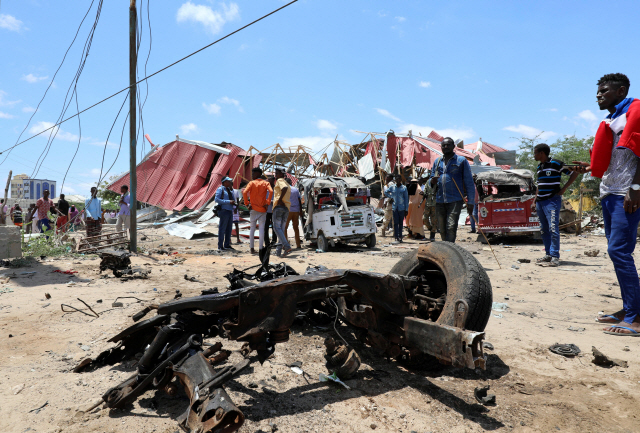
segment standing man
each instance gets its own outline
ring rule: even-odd
[[[475,188],[469,163],[464,157],[454,153],[455,145],[452,138],[447,137],[442,141],[441,148],[443,156],[437,159],[432,168],[431,173],[432,178],[430,182],[433,187],[437,187],[436,196],[436,212],[439,232],[443,241],[455,242],[460,214],[466,201],[467,213],[472,214],[475,201]]]
[[[564,168],[564,162],[549,157],[550,147],[544,143],[534,146],[534,159],[540,162],[537,168],[537,175],[538,185],[536,195],[531,206],[532,210],[536,208],[540,223],[540,227],[546,255],[536,261],[540,265],[556,267],[559,265],[559,251],[560,244],[559,221],[562,202],[562,196],[566,190],[575,180],[579,174]],[[561,174],[571,175],[564,187],[560,187],[561,179]]]
[[[256,253],[254,246],[254,233],[256,229],[256,224],[259,224],[259,251],[263,248],[265,236],[268,231],[268,227],[266,223],[267,209],[269,205],[269,200],[273,194],[273,190],[270,184],[266,180],[262,179],[262,169],[257,167],[252,169],[252,180],[246,187],[243,192],[244,203],[250,210],[250,250],[252,254]]]
[[[46,227],[46,230],[51,230],[51,224],[50,220],[48,216],[48,213],[52,208],[55,212],[55,206],[53,202],[49,197],[49,190],[45,189],[43,192],[43,197],[37,200],[36,204],[37,210],[37,226],[41,232],[45,232],[44,227]],[[50,238],[47,235],[46,239]]]
[[[633,255],[636,244],[637,230],[640,218],[640,140],[640,100],[633,98],[627,98],[630,82],[625,74],[616,73],[604,75],[598,82],[597,102],[601,110],[608,110],[609,114],[601,123],[596,134],[591,155],[591,163],[578,163],[583,166],[575,171],[584,172],[591,171],[592,176],[601,178],[600,193],[609,256],[612,260],[621,291],[622,309],[616,313],[599,316],[597,322],[611,324],[604,329],[605,333],[617,336],[638,336],[640,332],[640,285]]]
[[[219,204],[220,208],[218,211],[219,222],[218,243],[218,250],[220,251],[232,249],[231,244],[232,225],[233,215],[233,208],[235,201],[235,199],[232,188],[232,179],[229,177],[225,177],[222,181],[222,185],[217,190],[215,194],[215,202]]]
[[[130,194],[128,193],[129,187],[126,185],[122,185],[120,190],[121,192],[121,196],[119,202],[120,209],[117,215],[116,227],[116,231],[121,233],[124,225],[124,230],[128,231],[130,227]]]
[[[265,239],[265,244],[267,245],[271,243],[270,239],[276,242],[277,238],[273,224],[273,194],[271,193],[268,198],[269,203],[267,207],[267,211],[265,225],[264,235]],[[267,180],[272,190],[275,186],[275,177],[270,175]],[[269,234],[269,229],[271,226],[271,237]]]
[[[15,226],[22,227],[23,225],[23,213],[19,203],[15,203],[15,207],[12,208],[11,213],[11,218]]]
[[[91,193],[91,197],[85,201],[85,215],[86,231],[87,237],[99,236],[101,233],[102,225],[102,221],[101,200],[97,198],[97,187],[92,187],[90,191]]]
[[[276,254],[279,258],[283,249],[284,249],[283,257],[289,254],[292,250],[286,236],[286,225],[291,205],[291,189],[288,184],[284,179],[284,170],[281,168],[276,168],[275,171],[276,182],[274,187],[273,216],[273,227],[277,235],[280,244],[276,249]]]
[[[383,199],[384,217],[382,225],[382,236],[385,237],[386,235],[386,231],[390,224],[393,224],[393,199],[386,196],[386,192],[390,187],[395,186],[393,175],[388,174],[385,179],[386,184],[383,188]]]
[[[392,200],[393,219],[394,229],[394,236],[397,242],[403,242],[402,237],[403,222],[408,213],[409,198],[407,188],[403,184],[401,175],[396,175],[395,184],[387,189],[384,195]]]
[[[25,233],[30,234],[33,232],[33,219],[34,215],[37,211],[35,204],[31,203],[28,208],[26,213],[25,220],[25,221],[23,225],[25,228]]]
[[[57,204],[58,216],[57,220],[56,218],[56,223],[57,233],[64,232],[68,231],[66,226],[69,220],[69,211],[70,205],[65,199],[65,195],[61,193]]]
[[[286,178],[286,182],[289,184],[291,192],[290,201],[291,203],[289,213],[286,224],[285,230],[285,234],[288,232],[289,222],[292,222],[294,232],[295,236],[296,245],[296,249],[301,249],[301,240],[299,230],[299,218],[302,207],[301,197],[298,188],[291,186],[293,181],[289,178]]]
[[[435,194],[437,186],[433,186],[430,181],[430,177],[426,177],[423,192],[424,207],[423,222],[430,234],[429,240],[434,242],[437,229],[436,206],[436,199]]]

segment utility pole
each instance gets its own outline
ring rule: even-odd
[[[4,201],[0,206],[0,223],[4,225],[5,223],[6,225],[6,215],[4,211],[4,207],[7,206],[8,194],[8,192],[11,180],[12,175],[12,171],[10,170],[8,175],[6,187],[4,191]]]
[[[137,92],[136,77],[137,55],[137,39],[136,37],[137,21],[136,0],[130,0],[130,9],[129,67],[130,83],[130,94],[129,92],[130,106],[129,118],[130,126],[130,226],[130,252],[137,253],[137,197],[136,192],[137,188],[136,159],[136,128],[137,124],[136,119],[136,96]]]

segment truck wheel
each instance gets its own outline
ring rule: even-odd
[[[446,296],[445,305],[435,321],[439,324],[454,326],[454,320],[455,302],[459,299],[463,299],[469,304],[469,311],[464,329],[480,332],[484,330],[491,315],[492,297],[492,290],[490,281],[486,272],[479,262],[466,250],[452,243],[446,242],[436,242],[425,245],[422,250],[427,260],[418,260],[418,249],[407,254],[391,269],[390,273],[408,276],[416,276],[425,275],[432,288],[439,293],[431,293],[432,297]],[[437,369],[441,365],[435,357],[425,355],[419,364],[426,369]]]
[[[376,236],[375,234],[371,234],[366,238],[365,243],[366,247],[372,249],[370,248],[374,248],[376,244]]]
[[[318,235],[317,242],[317,248],[323,252],[327,252],[329,247],[328,241],[323,233],[319,233]]]

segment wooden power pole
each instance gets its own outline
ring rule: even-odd
[[[136,35],[137,31],[137,21],[136,0],[130,0],[130,32],[129,61],[130,91],[129,95],[130,103],[129,119],[130,125],[130,251],[137,254],[137,198],[136,147],[136,128],[137,124],[136,119],[136,101],[137,87],[136,83],[137,49],[137,40]]]
[[[9,173],[6,186],[4,192],[4,201],[0,206],[0,223],[5,224],[6,224],[6,215],[4,211],[4,207],[7,206],[8,194],[8,192],[11,180],[12,175],[12,171],[9,171]]]

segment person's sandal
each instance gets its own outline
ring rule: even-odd
[[[553,258],[549,255],[545,255],[545,256],[536,260],[536,263],[541,263],[550,262],[552,259]]]

